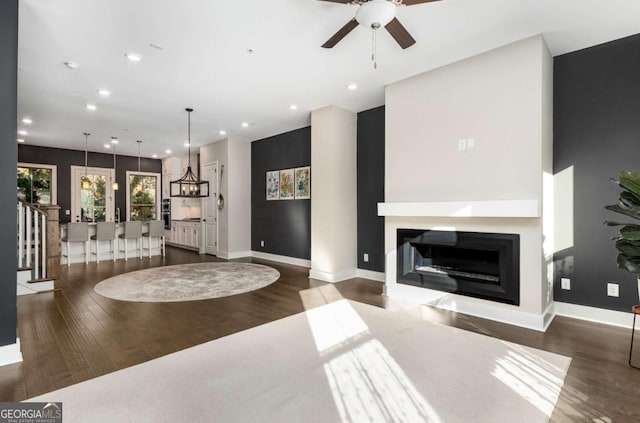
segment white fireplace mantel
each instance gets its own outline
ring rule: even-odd
[[[384,216],[407,217],[492,217],[515,218],[541,218],[540,203],[537,199],[527,199],[525,200],[507,200],[473,201],[429,202],[392,202],[378,203],[378,216]]]

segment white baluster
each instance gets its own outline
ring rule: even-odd
[[[41,215],[42,223],[41,227],[42,237],[41,235],[42,243],[41,253],[42,257],[42,278],[46,278],[47,274],[46,275],[47,255],[47,247],[46,249],[47,242],[46,237],[47,219],[47,215],[43,214]]]
[[[26,207],[26,264],[27,267],[31,267],[31,237],[32,233],[31,229],[32,225],[32,221],[30,209],[29,207]]]
[[[18,267],[21,268],[23,267],[24,253],[24,212],[22,203],[18,201]]]
[[[40,279],[39,270],[39,220],[37,211],[33,208],[34,230],[34,250],[35,248],[34,255],[34,279]]]

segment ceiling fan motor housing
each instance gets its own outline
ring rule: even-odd
[[[358,23],[369,29],[377,29],[385,26],[394,19],[396,12],[396,6],[393,2],[386,0],[371,0],[361,5],[358,10],[355,17]]]

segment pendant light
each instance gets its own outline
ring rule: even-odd
[[[85,171],[84,178],[81,185],[83,190],[84,189],[90,189],[91,187],[91,183],[88,178],[87,174],[88,160],[88,136],[91,134],[87,132],[82,133],[85,137]]]
[[[113,158],[114,178],[112,184],[112,189],[116,192],[119,188],[119,186],[115,175],[117,174],[116,167],[116,146],[118,143],[118,138],[116,137],[111,137],[111,142],[113,146]]]
[[[141,140],[137,140],[138,148],[138,173],[142,172],[141,171],[141,167],[140,165],[141,159],[141,155],[140,151],[142,142]],[[144,188],[142,181],[136,185],[136,192],[141,192]]]
[[[205,197],[209,197],[209,182],[199,180],[193,172],[191,167],[190,140],[190,116],[194,109],[188,108],[185,109],[188,114],[188,166],[186,172],[180,179],[170,182],[170,197],[181,197],[190,198]]]

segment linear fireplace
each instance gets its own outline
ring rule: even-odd
[[[519,234],[512,234],[408,229],[397,229],[397,283],[405,284],[517,305],[520,303],[519,262]]]

